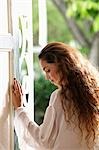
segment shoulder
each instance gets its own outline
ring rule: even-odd
[[[51,95],[51,97],[55,97],[55,96],[57,93],[59,89],[57,89],[53,91]]]
[[[50,97],[50,100],[49,105],[54,105],[54,104],[59,98],[60,93],[60,89],[55,89],[57,90],[53,91]]]

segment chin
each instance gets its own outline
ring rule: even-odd
[[[54,83],[53,81],[53,84],[59,88],[61,86],[57,83]]]

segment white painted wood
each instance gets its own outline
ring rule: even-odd
[[[38,0],[38,2],[39,6],[38,4],[39,12],[39,45],[42,47],[46,45],[47,41],[47,15],[46,4],[46,0]]]
[[[17,78],[17,79],[21,81],[23,90],[24,98],[24,102],[27,107],[27,108],[32,120],[34,120],[34,86],[33,81],[34,83],[33,63],[33,39],[32,34],[33,36],[32,29],[32,0],[14,0],[12,4],[13,20],[12,18],[13,26],[13,36],[15,45],[14,50],[14,59],[15,57],[14,61],[15,75]],[[24,61],[25,60],[27,68],[28,73],[27,75],[26,69],[25,71],[23,67],[22,69],[22,65]],[[29,149],[28,150],[31,148],[26,144],[24,144],[25,149]],[[26,101],[26,94],[27,94],[29,95],[28,100],[28,104]],[[22,25],[20,29],[19,24],[19,17],[20,19],[21,25]],[[19,49],[21,49],[21,53],[20,54]],[[28,46],[26,46],[26,43],[28,43]]]
[[[14,150],[14,136],[13,119],[13,110],[12,106],[11,91],[12,76],[13,76],[12,66],[13,58],[11,58],[12,56],[12,50],[10,48],[6,49],[4,49],[0,48],[0,150]]]
[[[18,45],[13,49],[15,49],[14,54],[16,60],[13,61],[15,61],[14,65],[15,71],[15,75],[22,83],[23,90],[24,96],[25,98],[25,94],[29,94],[29,96],[28,103],[26,103],[26,99],[24,99],[24,103],[25,103],[29,109],[28,108],[31,118],[32,116],[32,120],[34,120],[34,87],[33,83],[34,81],[33,64],[33,44],[32,21],[32,0],[14,0],[12,4],[13,14],[13,31],[14,43],[17,43],[14,45]],[[27,67],[28,74],[26,74],[26,69],[25,71],[22,67],[22,65],[24,61],[25,60]],[[22,25],[20,30],[19,23],[19,19],[20,18],[21,25]],[[21,50],[21,54],[19,54],[19,47]],[[26,43],[28,43],[28,46],[26,46]]]
[[[8,22],[7,9],[7,0],[0,0],[0,35],[3,35],[8,33]]]
[[[13,49],[14,45],[13,36],[12,38],[11,34],[8,34],[4,35],[0,35],[0,48],[5,51],[11,51]]]

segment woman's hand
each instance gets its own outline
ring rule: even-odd
[[[18,81],[14,78],[12,85],[12,100],[14,108],[17,109],[19,107],[23,106],[22,103],[22,97],[23,93],[22,92],[22,88]]]

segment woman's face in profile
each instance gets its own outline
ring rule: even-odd
[[[40,63],[42,68],[45,73],[45,75],[46,79],[50,81],[52,83],[57,86],[59,86],[60,77],[59,76],[57,65],[54,63],[47,63],[46,60],[40,59]]]

